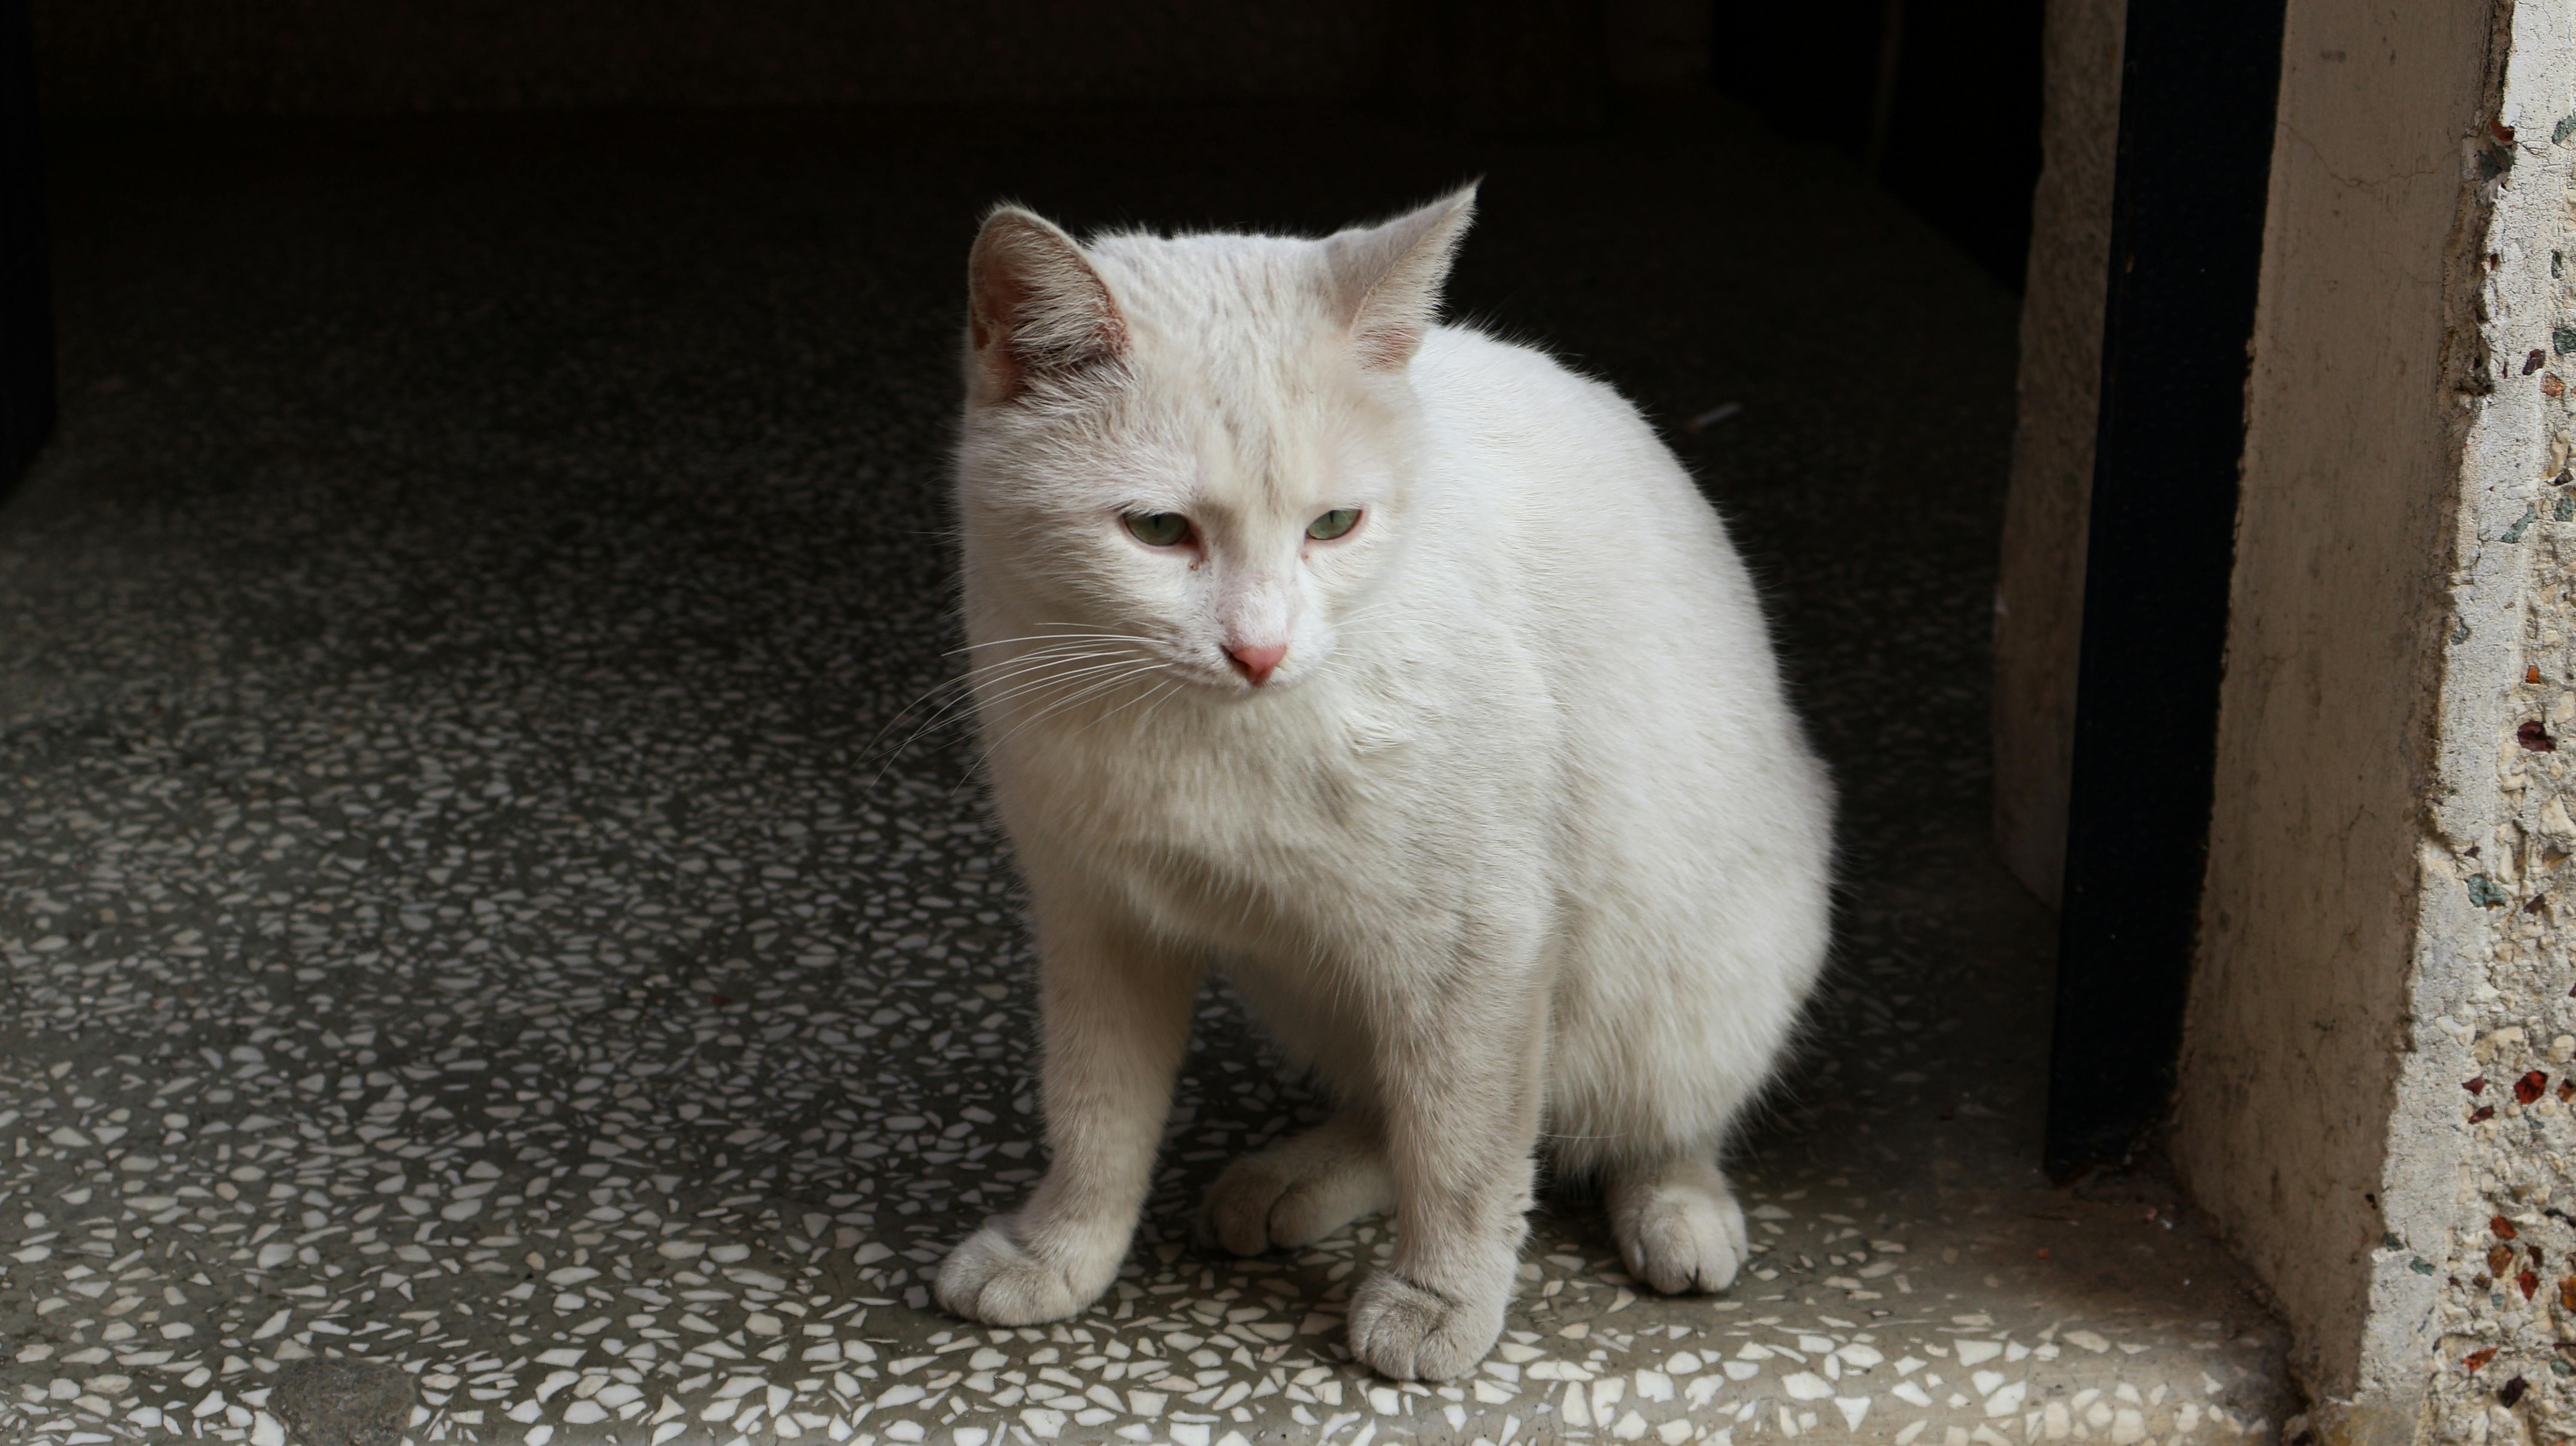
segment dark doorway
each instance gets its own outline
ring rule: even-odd
[[[1745,101],[1785,135],[1826,142],[1841,151],[2009,288],[2020,289],[2029,236],[2032,190],[2040,169],[2042,0],[1825,0],[1792,6],[1751,0],[1715,0],[1710,70],[1720,89]]]
[[[2260,269],[2284,14],[2279,0],[2134,6],[2129,9],[2070,805],[2049,1108],[2048,1165],[2060,1177],[2124,1161],[2169,1108],[2178,1060],[2208,837],[2220,677],[2225,648],[2249,353]]]

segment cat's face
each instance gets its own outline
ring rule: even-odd
[[[1026,212],[997,212],[977,244],[961,495],[976,586],[1008,594],[1012,620],[1039,636],[1062,635],[1061,656],[1106,684],[1134,678],[1248,697],[1310,677],[1367,618],[1370,599],[1402,550],[1416,414],[1404,370],[1436,304],[1436,286],[1467,213],[1466,193],[1383,227],[1312,242],[1253,237],[1109,237],[1086,251]]]
[[[995,579],[1023,605],[1015,610],[1039,631],[1095,634],[1084,659],[1105,667],[1122,655],[1141,655],[1172,679],[1233,692],[1291,685],[1320,667],[1399,546],[1405,520],[1398,460],[1408,453],[1410,415],[1401,397],[1319,345],[1246,378],[1241,358],[1147,334],[1138,336],[1114,392],[1075,408],[1032,407],[986,425],[970,524],[1006,541],[1009,576]]]

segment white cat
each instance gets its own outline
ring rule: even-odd
[[[1031,893],[1043,1014],[1042,1100],[1053,1164],[1027,1204],[956,1247],[936,1281],[944,1306],[987,1324],[1024,1325],[1078,1313],[1114,1280],[1140,1212],[1204,967],[1214,961],[1343,1105],[1338,1119],[1228,1170],[1209,1194],[1203,1234],[1240,1255],[1307,1244],[1370,1212],[1394,1211],[1394,1253],[1351,1299],[1350,1349],[1386,1376],[1444,1378],[1470,1371],[1496,1341],[1514,1282],[1541,1142],[1562,1171],[1599,1178],[1629,1270],[1663,1292],[1722,1289],[1746,1259],[1745,1223],[1716,1158],[1787,1043],[1828,948],[1831,789],[1785,698],[1754,592],[1713,511],[1632,406],[1535,350],[1435,321],[1441,283],[1473,209],[1473,188],[1388,223],[1314,240],[1237,235],[1104,235],[1086,245],[1015,207],[988,217],[970,258],[969,387],[958,466],[965,613],[994,799]]]

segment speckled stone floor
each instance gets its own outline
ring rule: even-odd
[[[2278,1332],[2221,1253],[2149,1183],[2054,1190],[2036,1175],[2049,927],[1985,845],[1985,618],[2011,412],[2014,302],[1825,153],[1699,110],[1634,119],[1598,145],[1465,149],[1408,131],[1287,114],[586,117],[55,128],[65,401],[62,438],[0,516],[0,1441],[348,1442],[1392,1442],[1879,1440],[1917,1444],[2267,1440],[2287,1411]],[[1804,1053],[1738,1166],[1763,1253],[1722,1299],[1639,1296],[1587,1201],[1548,1198],[1505,1343],[1473,1381],[1396,1387],[1351,1369],[1340,1346],[1347,1287],[1386,1241],[1371,1225],[1291,1260],[1210,1261],[1186,1248],[1193,1199],[1220,1164],[1316,1113],[1221,993],[1207,998],[1155,1199],[1129,1271],[1093,1312],[1049,1330],[971,1329],[928,1306],[925,1279],[947,1245],[1036,1176],[1027,962],[1011,876],[955,732],[894,721],[950,673],[941,495],[963,250],[980,207],[1011,194],[1071,220],[1324,226],[1414,200],[1472,172],[1490,177],[1454,291],[1461,308],[1612,377],[1668,424],[1767,580],[1790,668],[1846,793],[1848,864],[1839,964]]]

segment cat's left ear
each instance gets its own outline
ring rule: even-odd
[[[1363,366],[1378,370],[1402,371],[1435,319],[1454,253],[1473,217],[1477,185],[1472,183],[1441,200],[1376,226],[1342,231],[1322,243],[1337,297],[1345,311],[1351,342]]]

